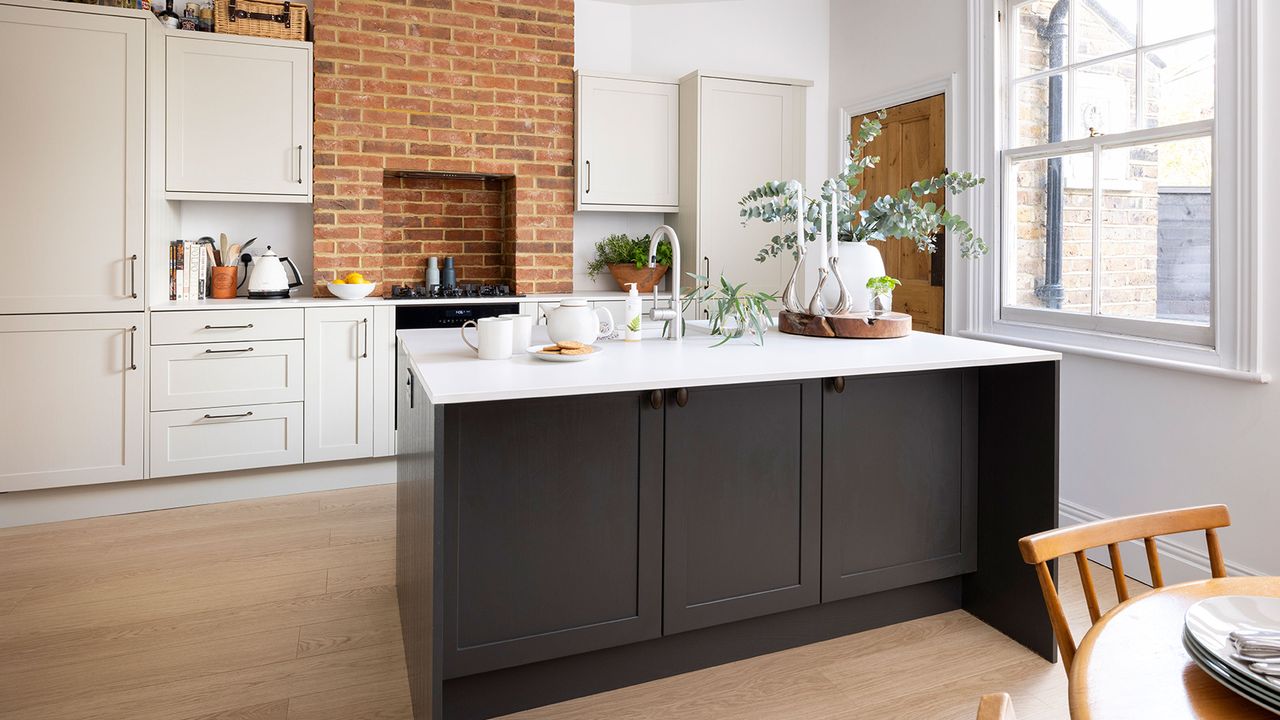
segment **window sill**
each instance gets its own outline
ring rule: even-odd
[[[1246,371],[1149,355],[1101,349],[1064,341],[1039,338],[1030,338],[1016,333],[960,331],[958,335],[968,338],[1023,346],[1100,359],[1131,363],[1164,369],[1186,372],[1231,380],[1260,384],[1271,383],[1271,374],[1259,371]]]

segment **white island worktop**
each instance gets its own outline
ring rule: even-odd
[[[511,360],[481,361],[462,341],[458,329],[401,330],[397,334],[431,403],[446,404],[762,382],[795,379],[892,373],[1061,360],[1059,353],[949,336],[915,333],[901,339],[883,340],[826,339],[788,335],[771,329],[762,348],[742,338],[713,349],[716,339],[691,324],[689,334],[679,343],[657,337],[657,328],[647,328],[644,342],[599,341],[602,352],[580,363],[556,363],[539,360],[519,350]],[[534,327],[534,343],[546,341],[545,327]]]

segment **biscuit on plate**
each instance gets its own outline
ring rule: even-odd
[[[585,344],[575,341],[561,341],[556,343],[557,346],[563,350],[579,350],[585,347]]]

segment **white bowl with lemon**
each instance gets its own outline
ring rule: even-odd
[[[375,287],[375,283],[367,282],[359,272],[352,272],[343,277],[327,282],[329,292],[340,299],[349,300],[356,300],[361,299],[369,295]]]

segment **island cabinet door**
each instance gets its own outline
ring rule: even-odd
[[[444,479],[445,608],[443,665],[446,679],[655,638],[661,632],[661,586],[662,406],[646,391],[613,394],[445,405],[443,439],[438,453]]]
[[[823,384],[823,507],[822,600],[827,602],[916,584],[971,572],[976,569],[977,413],[977,378],[971,369],[837,379]]]
[[[776,383],[695,388],[668,391],[665,430],[664,634],[671,634],[817,604],[819,600],[820,431],[821,391],[819,379]]]

